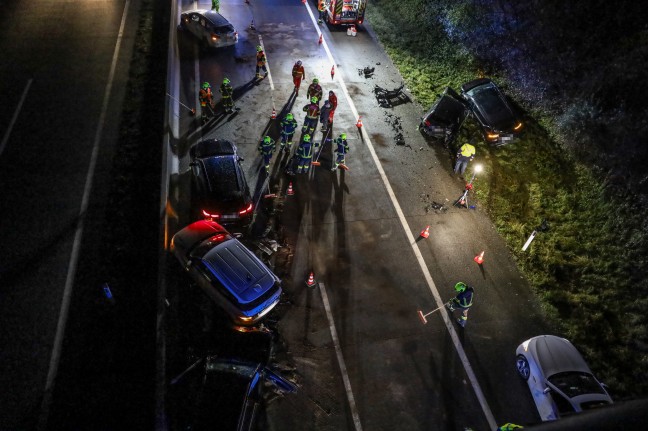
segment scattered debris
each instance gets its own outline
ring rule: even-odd
[[[367,78],[372,78],[375,70],[375,68],[366,67],[363,69],[358,69],[358,73],[361,77],[364,73],[364,77]]]
[[[374,90],[379,106],[386,108],[392,108],[399,105],[406,103],[411,102],[410,98],[403,92],[404,84],[403,82],[401,86],[393,90],[388,90],[377,85],[375,85]]]
[[[427,214],[428,212],[433,211],[438,214],[444,213],[448,211],[448,207],[444,203],[440,203],[430,199],[430,194],[421,194],[421,200],[426,204],[424,208]]]

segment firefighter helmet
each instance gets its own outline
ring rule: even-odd
[[[312,98],[311,96],[311,101],[312,103],[316,103],[318,102],[318,98],[314,96]]]
[[[265,136],[263,142],[266,143],[271,143],[271,138],[269,136]]]
[[[346,133],[343,133],[340,135],[341,139],[346,140],[347,136]]]
[[[210,84],[208,82],[204,82],[202,85],[202,88],[205,89],[205,90],[210,88]]]
[[[317,84],[319,82],[318,78],[314,78],[313,81],[314,84]]]
[[[292,113],[288,113],[286,116],[286,119],[290,121],[294,119],[292,118],[294,118]]]
[[[258,45],[256,49],[258,51],[256,52],[261,52],[263,50],[262,46]]]
[[[462,292],[466,290],[467,285],[463,282],[457,282],[454,287],[457,292]]]
[[[223,84],[229,84],[230,82],[231,81],[227,78],[224,78],[223,80]]]
[[[306,142],[310,143],[311,138],[309,134],[305,134],[303,138],[303,141]]]
[[[296,63],[297,66],[301,66],[302,65],[302,61],[301,60],[297,60]]]

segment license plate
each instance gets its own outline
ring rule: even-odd
[[[238,214],[226,214],[228,215],[223,215],[221,218],[224,220],[229,220],[238,219]]]

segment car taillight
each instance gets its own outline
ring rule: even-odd
[[[487,138],[490,140],[495,140],[499,138],[499,134],[487,133]]]
[[[515,129],[516,131],[522,128],[522,123],[520,122],[514,127],[514,131]]]
[[[426,120],[425,119],[424,123],[426,127],[430,127],[431,125],[430,121]]]
[[[202,212],[203,216],[207,219],[216,219],[220,218],[220,215],[218,214],[211,214],[208,212],[204,210],[202,210]]]
[[[252,211],[253,205],[251,202],[248,207],[239,212],[240,215],[243,215],[247,213]]]
[[[223,241],[226,237],[224,234],[217,234],[210,238],[211,242],[219,242]]]

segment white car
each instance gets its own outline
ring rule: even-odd
[[[518,375],[527,382],[542,421],[556,420],[563,416],[611,404],[613,401],[603,385],[593,375],[586,362],[574,346],[566,339],[551,335],[541,335],[529,339],[520,344],[516,350],[517,359],[516,364]]]
[[[195,10],[182,13],[180,20],[179,28],[192,34],[207,47],[217,48],[235,45],[238,41],[238,34],[230,22],[217,12],[210,10]]]

